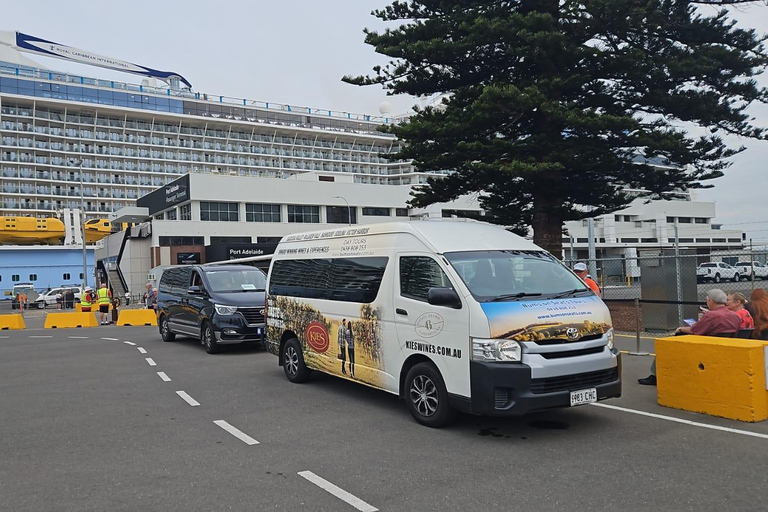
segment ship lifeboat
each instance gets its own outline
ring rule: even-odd
[[[111,234],[111,225],[110,221],[102,219],[90,219],[85,222],[85,236],[87,244],[91,244]]]
[[[65,228],[64,224],[61,220],[54,218],[16,217],[0,217],[0,243],[24,245],[45,244],[59,244],[65,235]]]

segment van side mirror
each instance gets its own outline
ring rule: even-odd
[[[431,305],[444,306],[456,309],[461,309],[461,302],[459,296],[453,289],[445,287],[433,287],[428,290],[428,303]]]
[[[187,293],[190,295],[194,295],[198,296],[203,295],[203,293],[200,288],[199,286],[190,286]]]

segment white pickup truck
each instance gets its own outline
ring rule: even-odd
[[[754,274],[754,280],[763,279],[768,279],[768,266],[756,261],[740,261],[735,264],[735,266],[741,278],[744,279],[750,280]]]
[[[707,262],[699,265],[697,269],[697,282],[711,281],[717,283],[721,282],[723,280],[729,280],[738,281],[740,277],[738,269],[723,262]]]

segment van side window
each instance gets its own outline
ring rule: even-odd
[[[271,273],[269,293],[273,295],[281,295],[295,297],[326,299],[328,294],[330,266],[330,259],[308,259],[306,260],[281,260],[274,263]]]
[[[376,299],[388,261],[388,257],[366,257],[360,258],[311,259],[303,260],[281,260],[274,263],[270,279],[269,291],[270,295],[278,295],[361,303],[370,303]]]
[[[433,287],[445,287],[453,289],[452,285],[436,261],[429,257],[423,256],[404,256],[400,258],[400,294],[405,297],[422,301],[427,301],[428,293],[429,289]]]

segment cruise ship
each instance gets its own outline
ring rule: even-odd
[[[190,82],[177,73],[160,71],[92,53],[17,32],[0,32],[0,216],[53,216],[64,209],[80,209],[81,201],[88,218],[105,218],[113,211],[135,204],[139,198],[186,173],[198,173],[285,179],[303,173],[322,172],[322,179],[332,181],[335,175],[350,176],[355,183],[378,185],[414,185],[426,182],[427,174],[416,172],[409,162],[386,160],[383,155],[398,151],[398,142],[393,136],[379,132],[378,127],[398,121],[385,115],[374,116],[249,100],[193,91]],[[41,68],[21,52],[72,61],[144,76],[140,84],[98,79]]]

